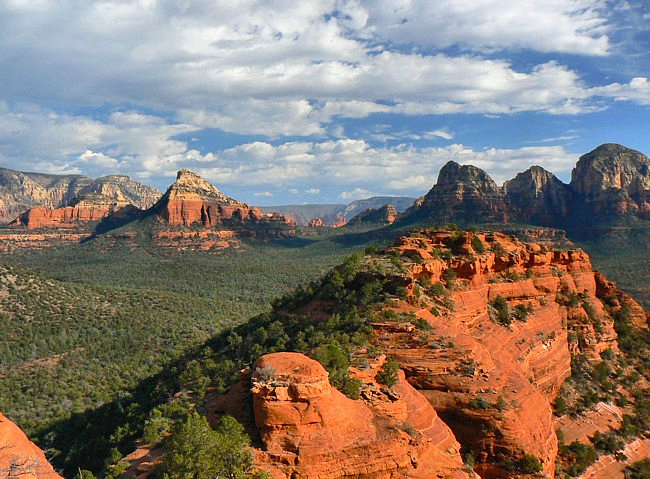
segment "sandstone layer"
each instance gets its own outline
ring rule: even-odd
[[[19,428],[0,413],[0,477],[4,477],[20,479],[30,479],[34,478],[43,479],[63,479],[54,470],[47,460],[42,450],[29,440]]]
[[[8,169],[0,168],[0,222],[6,222],[11,221],[24,212],[32,208],[42,207],[54,209],[72,206],[81,199],[100,195],[106,201],[120,205],[131,204],[139,208],[144,209],[151,207],[160,197],[160,193],[156,189],[141,184],[132,180],[126,176],[115,175],[103,177],[94,180],[81,175],[53,175],[21,172]]]
[[[245,403],[252,404],[253,420],[260,437],[260,446],[256,451],[256,464],[276,478],[388,478],[401,477],[424,478],[469,478],[458,452],[460,447],[451,432],[424,398],[407,383],[402,374],[397,386],[391,392],[377,384],[372,376],[365,375],[364,394],[361,400],[349,399],[330,385],[327,371],[317,362],[299,353],[275,353],[261,357],[254,367],[250,385],[240,384],[215,404],[213,413],[227,413],[241,416],[241,410],[249,408]]]
[[[176,181],[153,208],[153,212],[167,224],[174,227],[187,227],[196,224],[206,227],[212,227],[224,224],[245,224],[271,226],[294,225],[291,221],[276,213],[262,213],[259,209],[233,199],[227,196],[200,176],[188,170],[184,169],[178,172]]]
[[[534,243],[523,243],[499,233],[458,233],[443,231],[421,230],[399,239],[391,251],[413,260],[408,269],[407,299],[391,303],[392,317],[416,318],[428,328],[400,327],[385,321],[374,324],[376,338],[386,353],[398,361],[410,383],[420,390],[454,432],[466,451],[471,452],[479,463],[476,468],[482,477],[511,477],[499,465],[525,454],[532,454],[540,460],[546,474],[552,476],[558,448],[551,405],[564,381],[571,373],[571,357],[579,354],[594,362],[601,362],[600,354],[607,349],[618,351],[612,316],[600,300],[613,296],[622,304],[626,300],[637,313],[639,323],[647,318],[639,306],[592,270],[588,255],[580,250],[551,250]],[[499,323],[494,305],[498,297],[508,305],[508,324]],[[441,282],[451,286],[445,296],[430,295],[427,288]],[[451,249],[454,253],[446,259],[440,254]],[[485,251],[475,251],[479,240]],[[513,315],[522,311],[522,320]]]

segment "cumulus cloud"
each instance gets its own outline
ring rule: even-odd
[[[0,60],[0,91],[6,100],[22,102],[49,101],[91,106],[128,104],[170,113],[176,122],[246,134],[257,134],[272,137],[326,135],[324,125],[336,118],[361,118],[380,113],[412,114],[479,113],[498,114],[533,111],[555,114],[573,114],[593,110],[588,100],[592,94],[574,70],[553,61],[518,68],[497,54],[522,48],[545,52],[604,55],[610,51],[604,0],[477,0],[472,2],[411,0],[307,0],[302,2],[249,0],[234,3],[223,0],[194,0],[190,2],[101,0],[90,2],[29,2],[6,2],[0,5],[0,50],[5,53]],[[459,45],[463,54],[427,52],[411,46],[442,48]],[[475,54],[486,50],[498,52],[492,59]],[[631,94],[618,97],[636,101],[639,97]]]
[[[313,195],[319,194],[320,193],[320,189],[318,188],[310,188],[306,190],[305,189],[305,193]]]
[[[644,105],[650,105],[650,81],[645,77],[634,77],[629,83],[625,84],[614,83],[603,87],[592,88],[591,93],[598,96],[608,97],[613,98],[618,101],[632,101]]]
[[[545,52],[556,52],[595,55],[605,55],[609,53],[610,45],[607,33],[610,29],[606,21],[607,5],[603,0],[475,0],[468,2],[453,0],[439,0],[435,2],[424,0],[362,0],[358,2],[345,2],[348,8],[346,12],[353,20],[354,27],[364,29],[370,35],[395,42],[446,47],[457,45],[467,48],[492,51],[507,48],[525,48]]]

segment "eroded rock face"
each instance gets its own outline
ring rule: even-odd
[[[47,460],[42,450],[29,440],[19,428],[0,413],[0,477],[27,479],[37,478],[42,479],[63,479],[54,470]]]
[[[440,171],[437,182],[429,192],[411,208],[406,212],[405,216],[413,216],[419,218],[428,218],[442,222],[460,221],[469,222],[507,222],[509,217],[509,208],[506,198],[501,189],[482,169],[469,165],[462,165],[450,160]]]
[[[153,211],[164,221],[170,225],[187,227],[196,223],[209,227],[220,225],[226,223],[242,223],[277,225],[285,224],[290,225],[295,224],[276,213],[262,213],[259,209],[238,201],[227,196],[200,176],[188,170],[184,169],[178,172],[176,182],[170,187],[157,204],[153,207]]]
[[[538,166],[533,166],[524,172],[518,174],[511,180],[505,182],[503,188],[513,207],[517,211],[516,215],[521,221],[532,224],[552,225],[557,223],[568,215],[571,199],[571,192],[568,186],[562,182],[550,172]]]
[[[572,173],[572,181],[568,185],[563,183],[551,173],[535,165],[499,187],[483,170],[469,165],[460,165],[450,160],[440,171],[437,182],[432,189],[404,214],[401,221],[408,222],[426,219],[441,223],[451,222],[470,223],[516,222],[573,229],[603,222],[607,219],[627,214],[649,219],[650,215],[650,159],[639,152],[617,144],[604,144],[580,158]]]
[[[582,197],[585,204],[596,213],[607,214],[614,214],[635,213],[650,219],[650,159],[641,153],[617,144],[604,144],[580,158],[572,173],[571,187]]]
[[[323,227],[326,225],[325,224],[324,220],[320,217],[315,217],[310,220],[307,225],[309,227]]]
[[[377,209],[369,209],[362,212],[350,220],[348,224],[352,225],[357,224],[362,224],[366,223],[384,225],[389,225],[394,223],[398,214],[395,206],[389,204]]]
[[[563,382],[571,374],[571,357],[579,354],[594,362],[601,362],[600,353],[607,349],[618,351],[612,316],[601,303],[611,296],[622,305],[626,300],[641,320],[642,308],[593,271],[587,254],[580,250],[552,250],[534,243],[524,243],[499,233],[459,233],[443,231],[421,230],[399,239],[391,250],[416,260],[407,268],[411,279],[406,300],[394,303],[389,308],[399,315],[410,315],[426,322],[432,330],[419,332],[413,326],[400,328],[393,323],[378,323],[373,325],[378,343],[386,353],[397,360],[409,381],[428,399],[465,448],[473,453],[480,464],[476,469],[484,477],[512,477],[510,473],[497,466],[528,452],[539,458],[546,473],[552,476],[558,448],[551,406]],[[526,320],[512,319],[509,325],[500,324],[495,318],[494,300],[503,297],[512,313],[519,305],[527,310]],[[456,277],[450,296],[433,300],[421,294],[422,288],[445,280],[447,270],[452,270]],[[451,246],[459,253],[448,259],[441,259],[439,252]],[[484,246],[486,251],[478,253],[474,248],[476,237]]]
[[[106,176],[95,180],[79,175],[51,175],[35,173],[27,173],[0,168],[0,221],[11,221],[24,212],[32,208],[41,207],[56,209],[71,206],[83,199],[95,196],[103,196],[103,201],[120,205],[131,204],[142,209],[149,208],[160,198],[160,193],[155,189],[136,182],[125,176]]]
[[[255,424],[263,445],[256,453],[256,464],[278,478],[340,478],[344,477],[375,478],[411,477],[416,478],[468,478],[458,452],[459,446],[450,430],[439,418],[426,399],[410,386],[402,374],[399,383],[390,393],[374,382],[373,374],[364,371],[365,391],[360,400],[349,399],[330,385],[327,371],[317,362],[301,354],[288,352],[265,355],[255,364],[250,392]],[[228,412],[228,403],[238,414],[247,396],[240,384],[229,393],[236,400],[223,402],[220,407]],[[405,422],[411,423],[412,431],[403,426]],[[375,373],[382,363],[378,362],[373,369]]]

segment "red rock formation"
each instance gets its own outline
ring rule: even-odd
[[[256,451],[256,464],[262,469],[268,470],[276,478],[332,478],[352,477],[374,479],[401,477],[424,478],[468,478],[458,452],[459,446],[453,435],[424,398],[407,383],[401,374],[399,383],[391,392],[378,386],[370,375],[363,389],[363,400],[350,400],[330,385],[326,370],[317,362],[297,353],[276,353],[264,356],[256,363],[252,377],[252,387],[248,396],[242,383],[234,389],[215,406],[225,412],[241,415],[242,401],[252,400],[255,425],[261,438],[262,448]],[[413,429],[403,426],[407,421]]]
[[[347,221],[344,216],[340,215],[335,222],[332,223],[331,227],[333,228],[337,228],[345,226],[347,223]]]
[[[200,176],[188,170],[184,169],[178,172],[177,179],[153,208],[154,212],[164,221],[172,226],[182,226],[187,227],[195,223],[208,227],[218,226],[224,223],[280,225],[293,225],[293,223],[277,213],[263,213],[258,209],[228,197]]]
[[[309,221],[307,226],[310,227],[324,227],[325,225],[324,221],[323,219],[319,217],[314,217],[316,218],[313,218]]]
[[[570,375],[571,353],[580,353],[595,361],[600,361],[599,353],[610,347],[617,352],[616,335],[611,317],[600,303],[607,286],[592,269],[588,256],[581,250],[552,251],[533,243],[525,244],[499,233],[480,233],[476,235],[486,247],[486,252],[479,254],[472,248],[472,234],[456,235],[452,232],[424,230],[399,239],[392,250],[415,260],[408,268],[408,299],[390,306],[400,314],[410,313],[431,325],[435,335],[419,334],[408,328],[402,330],[379,323],[374,325],[377,340],[385,351],[399,362],[409,381],[427,397],[464,446],[473,452],[482,463],[476,470],[486,477],[509,477],[493,465],[529,452],[540,459],[547,474],[552,475],[558,447],[550,405],[564,380]],[[489,304],[497,297],[505,298],[512,311],[517,305],[526,306],[530,313],[526,321],[514,321],[508,327],[491,320],[492,308]],[[416,294],[426,285],[444,281],[446,270],[453,270],[457,278],[450,296],[444,300]],[[588,303],[599,320],[599,328],[595,327],[582,305]],[[446,259],[438,259],[442,251],[452,248],[457,252]]]
[[[42,479],[63,479],[54,470],[47,460],[43,452],[35,444],[31,442],[19,428],[0,413],[0,477],[27,479],[35,478]]]
[[[44,228],[73,228],[77,226],[79,222],[99,221],[107,216],[111,213],[111,209],[107,208],[103,205],[92,205],[76,204],[78,205],[67,207],[54,209],[42,207],[31,209],[21,215],[9,225],[16,227],[24,227],[30,230]]]

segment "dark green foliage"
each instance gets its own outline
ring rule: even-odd
[[[625,473],[625,479],[650,479],[650,458],[646,458],[631,465],[626,468]]]
[[[515,319],[519,321],[526,322],[530,313],[532,312],[532,306],[528,306],[523,304],[519,304],[514,307],[512,315]]]
[[[578,441],[575,441],[568,445],[561,446],[560,453],[565,464],[566,472],[573,477],[580,475],[595,461],[597,456],[595,448],[593,446],[584,444]]]
[[[599,451],[601,451],[607,454],[612,454],[617,452],[623,449],[624,445],[624,441],[620,438],[614,433],[603,434],[598,431],[596,431],[590,439],[595,448]]]
[[[527,474],[534,474],[542,471],[542,465],[539,459],[535,456],[526,452],[521,458],[516,461],[515,466],[515,470],[520,473]]]
[[[452,289],[455,283],[455,282],[457,275],[455,271],[450,268],[445,270],[442,274],[442,278],[444,281],[447,288]]]
[[[348,396],[353,399],[358,399],[361,382],[357,379],[351,378],[349,372],[350,361],[349,356],[338,344],[331,343],[329,344],[320,346],[313,351],[312,357],[321,363],[327,369],[330,374],[329,379],[331,384]]]
[[[555,414],[559,416],[566,414],[568,411],[568,406],[566,400],[560,395],[558,395],[558,396],[555,400],[553,405]]]
[[[433,329],[429,322],[424,319],[420,318],[415,318],[417,319],[412,320],[412,322],[419,330],[426,331],[430,331]]]
[[[481,254],[485,253],[486,249],[486,247],[482,240],[477,236],[473,235],[471,244],[473,249],[477,254]]]
[[[384,364],[380,370],[376,375],[376,379],[378,383],[391,387],[397,384],[399,378],[398,373],[399,369],[399,365],[396,361],[389,357]]]
[[[503,325],[510,325],[512,321],[511,322],[509,307],[507,302],[505,298],[499,295],[489,304],[494,308],[495,314],[495,321]]]
[[[245,434],[242,426],[234,418],[227,416],[222,417],[216,430],[212,430],[205,417],[193,413],[177,427],[165,445],[165,452],[164,477],[170,479],[211,479],[217,477],[232,479],[242,479],[252,472],[253,458],[249,437]]]
[[[469,401],[468,406],[468,408],[476,410],[487,410],[491,408],[492,406],[488,401],[481,397],[476,397],[478,398],[473,398]]]

